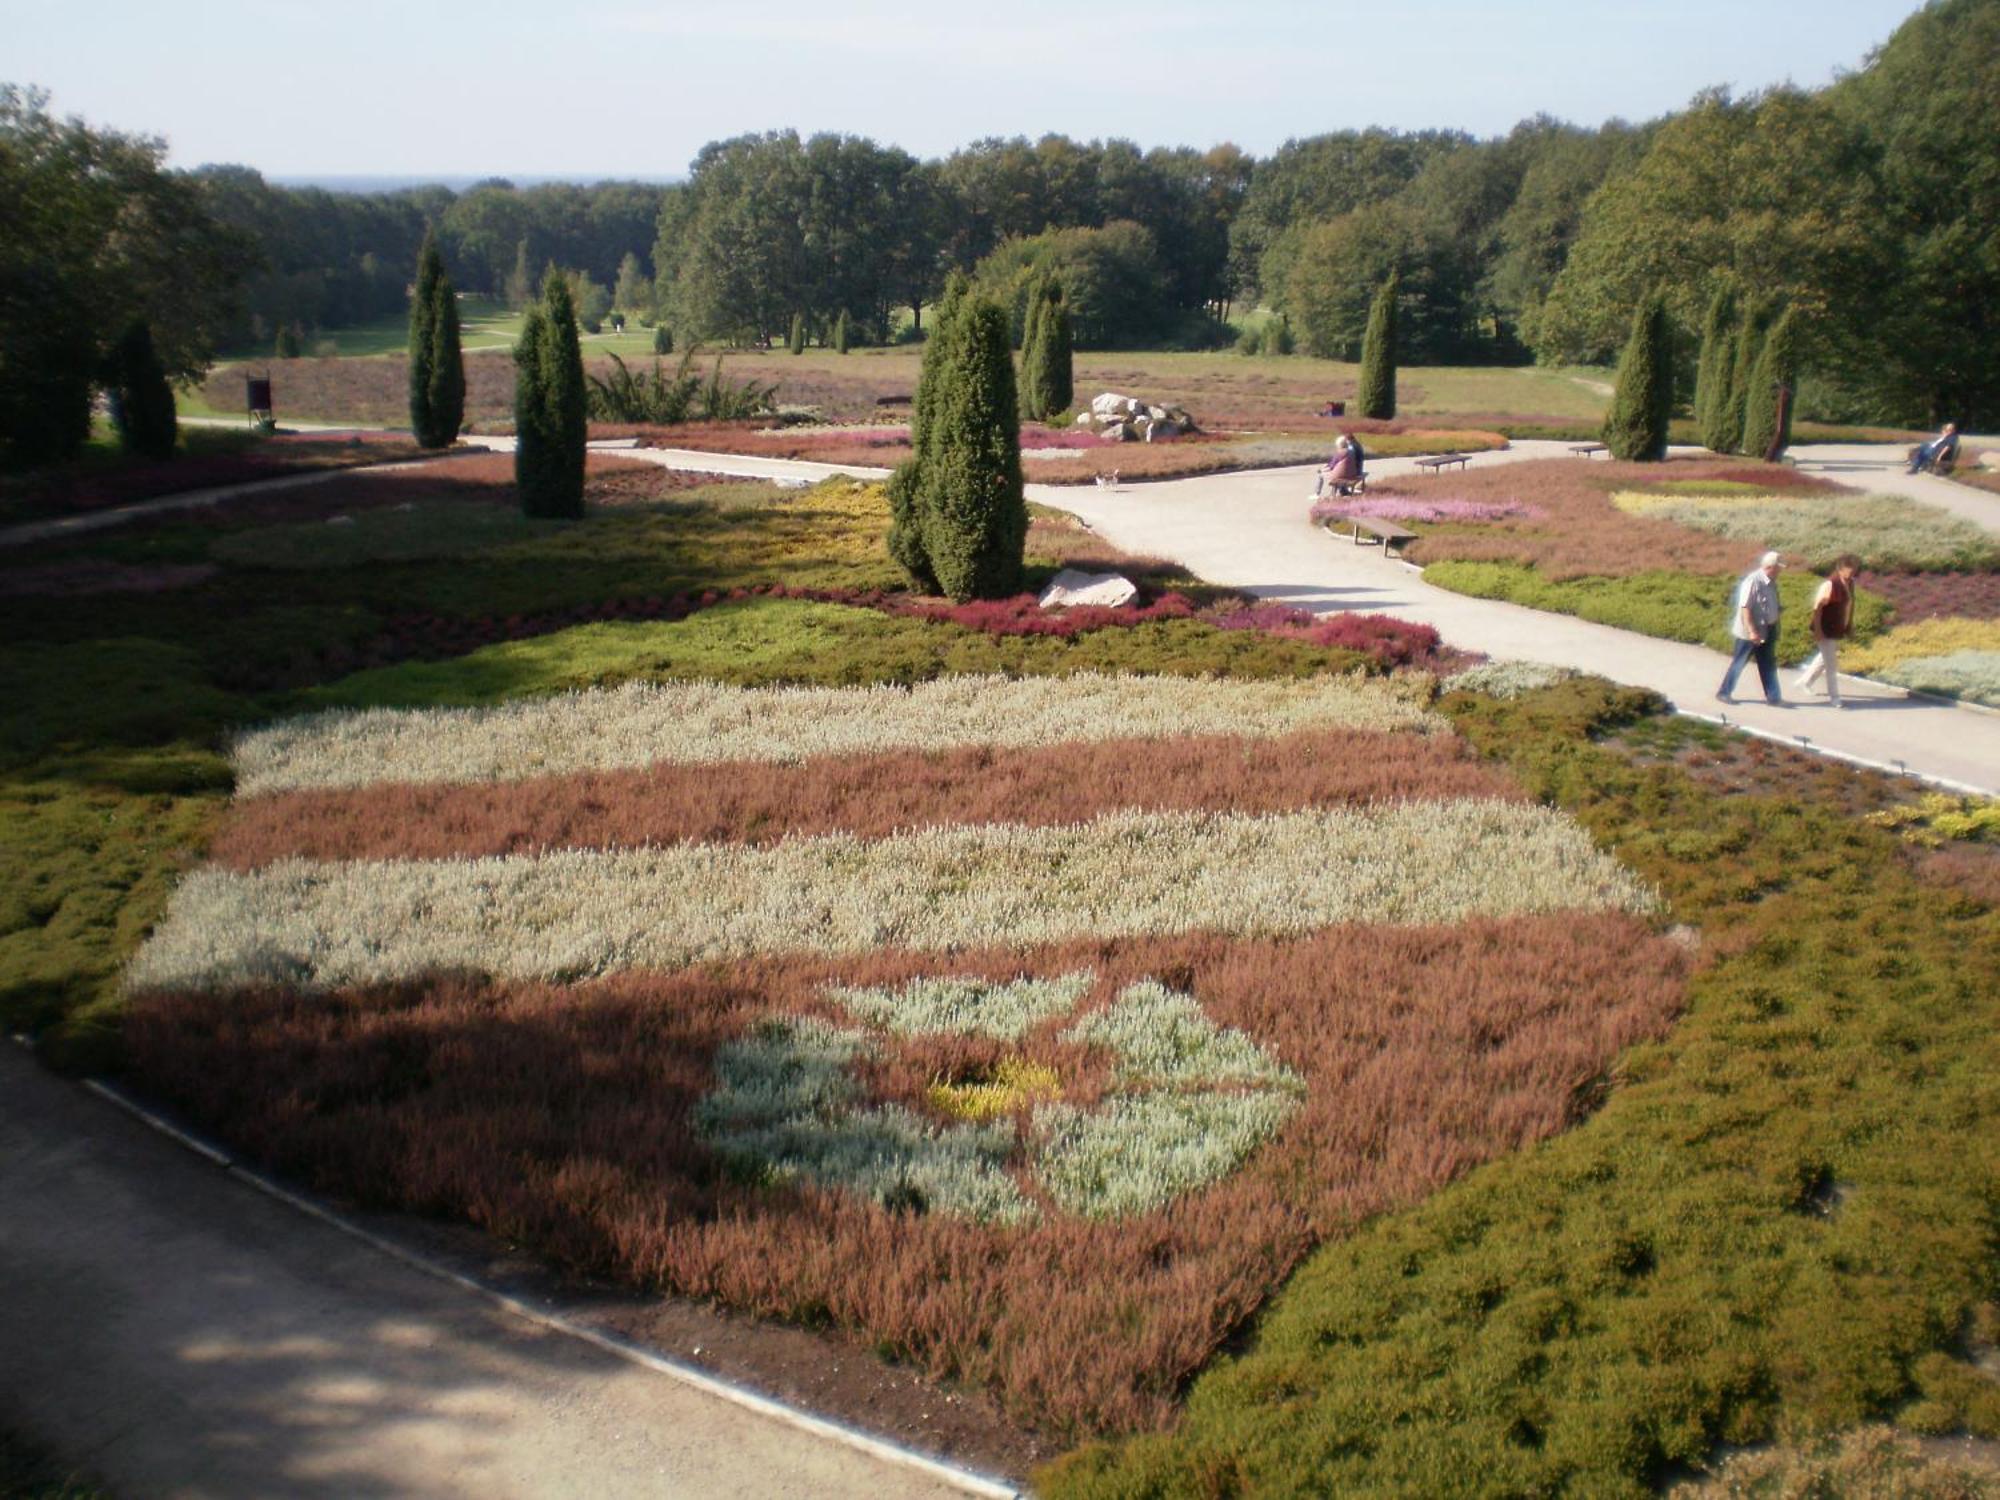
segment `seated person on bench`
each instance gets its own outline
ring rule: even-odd
[[[1351,435],[1343,432],[1328,463],[1320,474],[1315,495],[1325,495],[1330,488],[1335,495],[1348,495],[1362,481],[1364,456],[1361,444]]]
[[[1941,473],[1956,457],[1958,446],[1958,433],[1955,424],[1947,422],[1937,437],[1912,451],[1908,472],[1914,474],[1926,469]]]

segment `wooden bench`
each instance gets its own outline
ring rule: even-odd
[[[1415,464],[1420,469],[1435,473],[1450,465],[1456,465],[1463,469],[1469,461],[1470,454],[1453,452],[1416,458]]]
[[[1569,446],[1569,451],[1574,455],[1588,459],[1598,453],[1608,453],[1608,449],[1604,443],[1582,443]]]
[[[1361,545],[1364,533],[1382,544],[1385,555],[1389,555],[1416,538],[1418,534],[1392,522],[1371,518],[1332,516],[1327,518],[1326,525],[1330,533],[1339,525],[1348,525],[1352,530],[1353,545]]]

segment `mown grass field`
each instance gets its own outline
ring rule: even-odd
[[[596,459],[583,523],[519,523],[503,463],[373,475],[0,557],[0,689],[16,707],[0,740],[0,1020],[36,1033],[57,1065],[108,1069],[318,1189],[473,1220],[566,1266],[866,1337],[882,1354],[994,1393],[1017,1420],[1082,1447],[1036,1479],[1049,1495],[1638,1493],[1723,1446],[1891,1423],[2000,1437],[1994,1347],[2000,1163],[1977,1147],[2000,1127],[2000,878],[1976,837],[1927,848],[1866,816],[1915,796],[1832,767],[1764,776],[1730,739],[1677,740],[1650,700],[1588,679],[1455,693],[1417,635],[1332,635],[1208,602],[1041,635],[1017,611],[913,609],[882,552],[880,490],[841,483],[794,495]],[[569,888],[619,892],[626,860],[670,858],[660,892],[736,891],[763,926],[692,906],[670,929],[716,945],[696,966],[634,969],[525,941],[518,969],[387,970],[223,969],[178,889],[206,882],[229,933],[266,899],[275,923],[308,920],[270,861],[379,859],[447,894],[454,860],[498,857],[552,921]],[[721,761],[601,762],[603,746],[665,746],[667,730],[533,732],[522,744],[577,746],[576,765],[450,761],[504,744],[501,713],[597,714],[694,681],[721,731],[796,711],[802,730]],[[1029,709],[955,680],[996,675],[1044,705],[1126,672],[1167,730],[1095,749],[1049,729],[1006,743]],[[1469,894],[1533,885],[1505,851],[1535,842],[1559,870],[1651,893],[1624,906],[1467,915],[1411,875],[1431,847]],[[782,936],[799,892],[825,895],[828,934],[852,917],[835,892],[938,868],[922,922],[970,921],[833,940]],[[1017,912],[998,894],[1050,867],[1047,819],[1106,830],[1131,859],[1112,877],[1082,867]],[[882,685],[947,693],[903,744],[858,751],[826,736]],[[1193,740],[1196,695],[1247,691],[1352,717],[1250,740],[1240,708]],[[388,709],[387,717],[305,720],[265,746],[300,781],[255,792],[230,731],[327,709]],[[1192,838],[1224,840],[1255,824],[1250,842],[1216,843],[1192,918],[1143,887]],[[1134,1180],[1105,1163],[1149,1160],[1189,1117],[1235,1147]],[[385,790],[315,766],[390,764],[361,732],[448,759]],[[1389,920],[1286,928],[1304,904],[1350,890],[1347,868]],[[1045,517],[1034,538],[1037,576],[1103,546]],[[910,1169],[886,1182],[854,1164],[854,1141],[899,1141]],[[392,955],[362,907],[317,932]],[[120,975],[153,933],[162,982],[135,997]],[[945,830],[951,846],[870,842],[909,826]],[[595,894],[581,932],[623,951]],[[1302,858],[1281,854],[1301,819],[1321,819]],[[1063,915],[1100,884],[1125,904]],[[1188,585],[1159,565],[1137,569],[1157,593]],[[1379,820],[1414,805],[1441,833]],[[831,698],[739,697],[790,685]]]

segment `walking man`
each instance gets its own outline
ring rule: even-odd
[[[1829,577],[1822,582],[1813,602],[1810,628],[1817,650],[1801,670],[1795,685],[1801,693],[1809,689],[1815,677],[1824,673],[1829,704],[1837,708],[1841,706],[1838,681],[1837,644],[1849,634],[1852,625],[1853,585],[1859,561],[1849,554],[1837,558]]]
[[[1734,688],[1744,664],[1754,656],[1766,700],[1771,706],[1783,706],[1776,659],[1776,643],[1781,606],[1775,580],[1782,563],[1777,551],[1766,551],[1757,566],[1740,581],[1734,597],[1732,632],[1736,642],[1733,657],[1716,696],[1723,702],[1732,702]]]

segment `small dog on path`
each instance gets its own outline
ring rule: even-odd
[[[1119,471],[1114,469],[1105,474],[1095,475],[1095,484],[1101,488],[1115,488],[1119,480]]]

